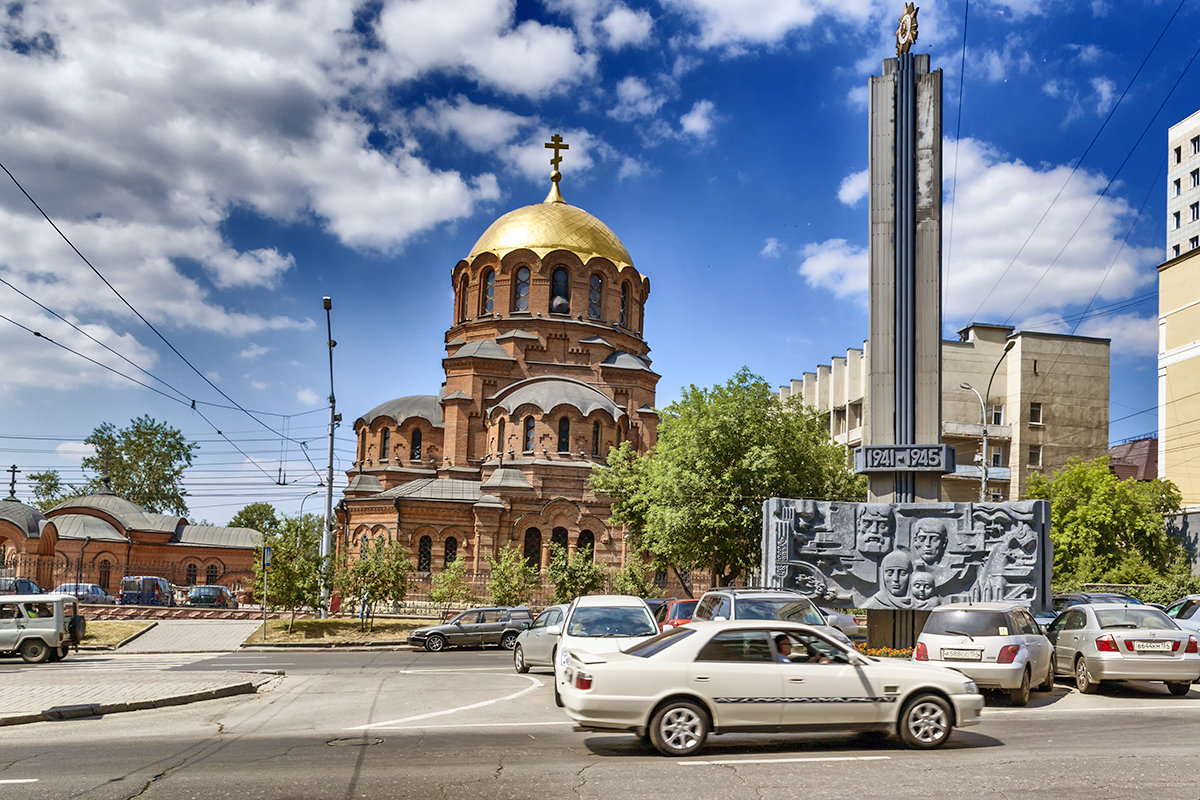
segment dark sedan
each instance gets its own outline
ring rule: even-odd
[[[415,629],[409,636],[407,641],[409,645],[437,652],[451,646],[475,646],[498,645],[508,650],[513,650],[518,635],[532,624],[532,615],[528,607],[487,607],[470,609],[461,613],[446,623]]]

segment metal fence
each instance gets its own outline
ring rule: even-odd
[[[130,560],[84,556],[72,558],[62,554],[47,556],[15,553],[7,556],[0,572],[0,576],[29,578],[47,592],[64,583],[95,583],[114,596],[120,592],[122,578],[129,576],[162,577],[174,586],[186,586],[196,584],[221,584],[236,592],[253,587],[254,577],[252,570],[233,570],[214,563],[203,564],[162,561]]]

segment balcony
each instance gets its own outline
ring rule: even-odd
[[[953,421],[943,421],[943,438],[953,438],[982,439],[983,425],[979,423],[973,423]],[[1012,425],[1000,425],[988,424],[987,429],[989,439],[1004,440],[1012,440]]]
[[[981,481],[981,468],[976,465],[956,465],[956,470],[952,473],[943,476],[952,479],[968,479],[976,481]],[[994,467],[988,467],[987,477],[989,482],[1006,482],[1011,480],[1011,470],[1007,467]]]

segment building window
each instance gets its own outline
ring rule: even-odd
[[[1030,467],[1039,468],[1042,466],[1042,445],[1031,445],[1029,448],[1029,455],[1028,462]]]
[[[516,312],[527,312],[529,308],[530,276],[530,271],[528,267],[523,266],[518,268],[515,274],[515,285],[513,291],[512,310]]]
[[[215,565],[209,565],[206,570],[206,583],[211,585],[216,583],[218,578],[218,567]]]
[[[1174,229],[1179,229],[1181,226],[1181,212],[1177,211],[1173,213],[1172,220]]]
[[[422,457],[422,433],[420,429],[414,429],[412,433],[410,452],[410,461],[420,461]]]
[[[1200,136],[1196,136],[1190,140],[1191,148],[1191,154],[1193,155],[1200,154]]]
[[[526,563],[533,568],[540,570],[541,544],[541,534],[539,529],[535,528],[529,528],[525,535],[523,552]]]
[[[107,592],[111,582],[111,572],[112,566],[109,561],[105,560],[100,562],[99,567],[99,571],[98,584]]]
[[[592,428],[592,455],[598,457],[600,454],[600,443],[601,427],[599,421],[594,421]]]
[[[390,429],[385,428],[381,431],[380,438],[380,461],[387,461],[390,453]]]
[[[603,278],[598,274],[593,274],[590,279],[589,292],[589,318],[598,320],[602,318],[602,300]]]
[[[418,549],[417,568],[418,572],[423,572],[427,573],[431,571],[432,553],[432,539],[428,536],[422,536],[419,541]]]
[[[498,423],[497,438],[497,447],[499,455],[503,457],[506,444],[505,437],[505,419],[501,418]]]
[[[990,466],[996,468],[1003,467],[1002,450],[1001,448],[990,448]]]
[[[594,534],[589,530],[583,530],[578,537],[577,546],[577,553],[582,554],[586,554],[588,561],[594,561]]]
[[[552,546],[557,545],[562,548],[565,552],[568,548],[568,533],[566,529],[562,527],[555,527],[552,532],[551,543]]]
[[[1181,193],[1181,179],[1175,179],[1173,183],[1174,195],[1178,197]]]
[[[566,268],[560,267],[553,271],[552,276],[551,297],[549,311],[554,314],[570,314],[569,281],[569,274]]]
[[[623,327],[628,327],[629,315],[629,291],[628,284],[623,283],[621,287],[620,298],[619,325]]]
[[[1177,256],[1176,257],[1180,255],[1180,246],[1178,245],[1174,245],[1173,248],[1173,256]]]
[[[457,309],[457,321],[461,323],[466,321],[467,309],[467,297],[469,285],[468,278],[465,274],[460,282],[458,295],[456,299]]]
[[[1197,169],[1190,172],[1190,188],[1200,187],[1200,168]]]
[[[443,568],[448,567],[457,559],[458,542],[456,538],[452,536],[446,539],[444,546],[444,563]]]
[[[1191,237],[1189,241],[1189,249],[1196,249],[1200,244],[1200,237]]]
[[[558,453],[567,453],[570,449],[570,420],[565,416],[560,419],[558,426]]]
[[[990,424],[995,425],[1003,425],[1003,405],[993,405],[991,408],[991,420]]]
[[[195,585],[198,577],[198,568],[196,564],[188,564],[185,573],[185,583],[188,585]]]
[[[1003,502],[1004,497],[1002,492],[991,492],[991,500],[994,502]]]
[[[1039,425],[1043,424],[1042,413],[1042,404],[1040,403],[1034,402],[1030,404],[1029,421],[1030,425]]]
[[[1195,221],[1200,220],[1200,202],[1190,204],[1190,221]]]
[[[535,443],[535,422],[533,416],[526,416],[524,423],[523,452],[533,452]]]
[[[1182,151],[1181,147],[1176,147],[1173,152],[1174,164],[1178,164],[1181,163],[1182,157]]]
[[[495,274],[494,270],[488,270],[485,274],[482,284],[482,296],[481,301],[480,316],[489,316],[493,313],[494,307]]]

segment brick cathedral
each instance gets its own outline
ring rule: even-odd
[[[597,563],[624,565],[626,541],[609,523],[609,502],[589,490],[588,475],[614,445],[627,440],[642,454],[656,442],[655,387],[660,376],[652,370],[642,332],[649,282],[635,267],[628,251],[611,229],[586,211],[565,202],[559,188],[562,141],[557,135],[545,146],[553,150],[550,192],[543,202],[518,208],[496,219],[451,271],[453,293],[452,323],[445,334],[444,381],[437,395],[410,395],[383,402],[354,421],[358,449],[342,501],[338,504],[339,548],[357,552],[381,536],[407,544],[420,574],[436,573],[460,557],[476,575],[489,569],[485,556],[512,545],[544,570],[555,542],[572,552],[590,551]]]

